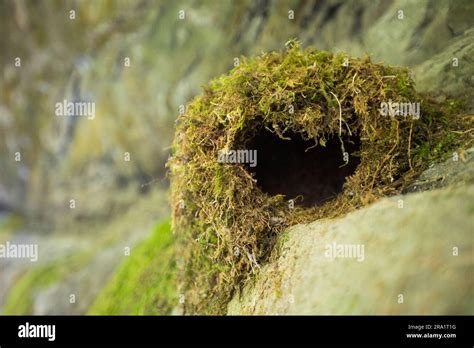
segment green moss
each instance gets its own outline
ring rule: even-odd
[[[49,266],[36,269],[26,273],[10,292],[10,294],[7,299],[4,311],[6,315],[26,315],[32,313],[33,298],[33,294],[38,290],[46,287],[57,280],[59,277],[59,270],[53,266]]]
[[[5,303],[4,312],[7,315],[30,315],[33,311],[33,300],[36,293],[41,290],[47,287],[77,270],[90,258],[90,253],[79,253],[68,257],[60,262],[56,262],[49,265],[32,268],[21,275],[19,279],[8,293]]]
[[[275,252],[275,256],[274,254],[273,258],[277,258],[283,250],[283,248],[287,241],[289,240],[290,236],[290,231],[288,230],[286,230],[281,233],[281,234],[277,236],[276,246],[274,250]]]
[[[463,112],[466,103],[462,100],[449,100],[444,103],[437,105],[430,103],[426,103],[421,107],[426,110],[425,114],[427,127],[418,129],[418,139],[414,143],[412,150],[413,160],[414,167],[424,168],[426,165],[445,160],[452,155],[454,151],[461,151],[468,148],[472,142],[472,129],[473,119],[472,115],[464,115]]]
[[[128,259],[124,262],[105,288],[101,292],[89,310],[89,314],[110,315],[133,315],[170,314],[173,307],[178,304],[175,282],[175,262],[172,247],[174,238],[170,230],[170,221],[166,220],[155,228],[151,237],[132,250]]]

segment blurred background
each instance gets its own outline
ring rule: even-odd
[[[0,0],[0,243],[36,243],[40,249],[37,263],[19,259],[0,259],[0,314],[85,314],[127,256],[125,251],[140,244],[169,213],[165,162],[169,156],[174,123],[181,107],[201,91],[201,86],[233,67],[234,58],[282,48],[288,39],[297,38],[302,44],[332,51],[344,51],[355,56],[371,55],[372,60],[411,67],[418,90],[430,93],[441,100],[447,97],[466,97],[471,113],[473,109],[474,81],[472,70],[474,55],[474,2],[467,0],[450,1],[354,0],[287,0],[283,1],[257,0],[185,0],[181,1],[123,0],[84,0],[68,1]],[[55,104],[64,100],[95,102],[95,118],[55,116]],[[455,60],[460,62],[456,69],[448,69]],[[138,313],[163,313],[148,309]]]

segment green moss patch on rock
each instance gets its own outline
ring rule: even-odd
[[[5,302],[5,306],[3,312],[7,315],[31,315],[34,311],[34,297],[38,292],[70,274],[79,270],[82,265],[90,259],[91,255],[89,252],[77,252],[65,258],[59,262],[55,262],[32,268],[24,272],[9,291]],[[69,300],[65,297],[64,301]]]
[[[103,290],[89,310],[89,314],[110,315],[159,315],[170,314],[174,306],[178,305],[178,299],[176,291],[175,272],[176,268],[172,248],[174,238],[170,230],[170,223],[169,219],[157,225],[151,237],[132,250],[130,256],[120,267],[108,284]]]
[[[195,98],[178,120],[170,166],[173,228],[179,237],[179,250],[184,265],[179,277],[180,291],[185,297],[185,313],[215,314],[225,312],[227,303],[235,291],[271,257],[277,234],[289,226],[325,217],[335,217],[372,202],[382,196],[396,194],[409,184],[427,165],[427,160],[433,160],[464,143],[472,118],[455,116],[460,112],[450,104],[438,105],[416,92],[408,69],[373,63],[369,58],[355,59],[342,53],[334,54],[309,48],[302,50],[297,42],[289,41],[285,51],[265,53],[250,59],[242,57],[238,66],[229,73],[210,82],[202,95]],[[380,112],[383,103],[419,103],[421,112],[419,117],[400,115],[385,116]],[[231,150],[257,150],[256,167],[251,163],[221,163],[218,156]]]

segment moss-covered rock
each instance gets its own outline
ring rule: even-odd
[[[33,243],[38,245],[38,261],[33,263],[28,260],[17,258],[2,261],[3,269],[0,273],[0,312],[11,314],[56,315],[85,314],[89,308],[123,260],[133,256],[138,244],[149,236],[155,230],[156,222],[169,216],[166,194],[161,190],[152,190],[135,202],[133,208],[122,212],[108,222],[71,225],[65,230],[58,229],[52,233],[43,235],[31,232],[22,226],[22,232],[11,233],[11,229],[18,229],[22,221],[12,216],[0,224],[0,242],[21,243]],[[126,256],[124,248],[130,248],[132,256]],[[70,301],[70,294],[75,294],[75,303]]]
[[[172,247],[174,238],[170,230],[170,221],[167,220],[157,225],[151,237],[144,241],[134,249],[128,259],[124,261],[107,286],[103,290],[89,310],[89,314],[112,315],[149,315],[156,314],[160,315],[169,314],[178,303],[175,280],[175,264]]]
[[[9,315],[30,315],[35,312],[34,307],[35,298],[38,292],[73,273],[78,271],[81,267],[90,257],[90,253],[86,252],[79,252],[64,258],[60,262],[50,263],[33,268],[26,271],[19,277],[12,288],[8,290],[8,295],[5,301],[5,305],[3,309],[3,313]],[[67,297],[64,297],[63,302],[67,302]]]
[[[459,137],[449,132],[466,126],[468,119],[454,116],[456,110],[450,110],[449,105],[437,105],[416,92],[407,69],[372,63],[369,58],[359,59],[312,49],[301,50],[298,43],[290,40],[283,52],[266,53],[251,59],[241,58],[239,65],[229,73],[210,82],[202,94],[189,104],[185,114],[178,118],[173,157],[170,161],[172,188],[173,228],[181,236],[185,263],[181,285],[186,298],[186,313],[222,313],[232,293],[270,257],[276,235],[285,228],[299,222],[311,221],[320,217],[333,217],[369,203],[382,196],[398,193],[425,167],[427,162],[459,144]],[[255,151],[262,154],[257,170],[247,163],[228,164],[220,162],[220,155],[232,151]],[[418,104],[422,112],[417,114],[384,114],[382,109],[387,103]],[[280,156],[290,166],[301,159],[289,172],[271,174],[276,167],[267,158]],[[277,192],[287,186],[302,185],[301,191]],[[296,152],[286,151],[298,143]],[[297,203],[294,207],[287,202],[291,200]]]

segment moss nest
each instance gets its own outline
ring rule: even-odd
[[[278,234],[291,225],[324,217],[335,217],[372,202],[379,197],[398,193],[417,176],[430,160],[459,146],[462,142],[460,130],[472,119],[455,117],[459,110],[457,102],[438,105],[417,93],[407,69],[372,63],[369,58],[357,59],[309,48],[304,51],[296,41],[290,41],[282,52],[264,53],[254,58],[241,58],[240,65],[227,74],[212,81],[204,88],[204,92],[188,105],[185,113],[178,118],[172,156],[169,161],[173,215],[172,228],[179,237],[179,255],[183,262],[179,280],[180,292],[185,298],[184,309],[187,314],[223,314],[232,295],[271,257]],[[420,113],[395,113],[396,107],[420,102]],[[383,114],[382,109],[389,102],[393,113]],[[440,147],[436,155],[432,151],[436,146]]]

